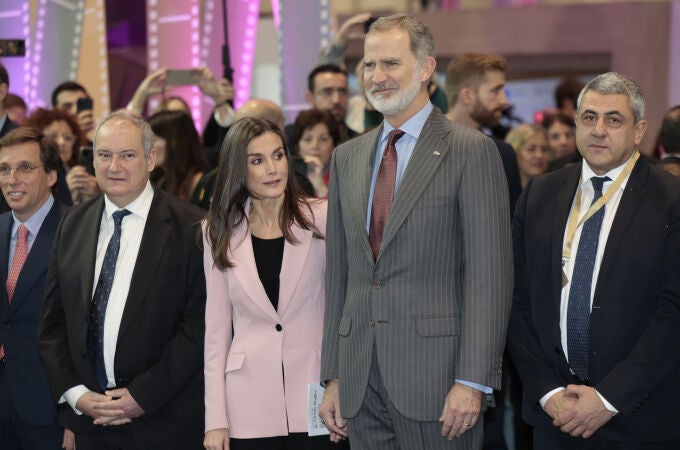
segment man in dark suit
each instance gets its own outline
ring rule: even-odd
[[[326,307],[321,379],[328,382],[320,413],[335,438],[348,433],[353,450],[479,449],[483,426],[478,420],[488,394],[500,385],[502,356],[511,297],[512,273],[508,195],[500,158],[492,141],[477,131],[450,121],[430,103],[427,85],[436,65],[432,33],[423,23],[403,13],[381,18],[372,24],[364,42],[364,87],[370,103],[386,117],[381,126],[338,147],[332,158],[327,233]]]
[[[77,449],[200,449],[203,435],[203,399],[202,354],[204,326],[205,285],[201,253],[196,244],[197,227],[202,215],[201,210],[153,188],[149,182],[149,173],[154,168],[153,135],[147,123],[138,117],[125,112],[116,112],[107,117],[96,129],[94,162],[97,180],[104,195],[70,210],[65,216],[57,232],[49,270],[38,340],[55,400],[70,404],[63,422],[75,432]]]
[[[483,128],[490,129],[498,126],[502,113],[508,106],[508,100],[505,91],[507,60],[500,55],[490,54],[466,53],[457,57],[448,64],[446,76],[446,89],[449,105],[449,110],[446,116],[453,121],[479,130]],[[511,215],[521,191],[521,186],[516,155],[512,146],[490,135],[496,145],[502,161],[509,192]]]
[[[578,99],[576,121],[576,141],[585,162],[530,180],[518,202],[513,228],[515,247],[515,292],[509,332],[509,347],[524,385],[523,417],[534,427],[534,449],[679,449],[680,433],[673,399],[680,398],[680,180],[650,165],[637,149],[647,127],[644,95],[636,82],[616,72],[597,76],[586,85]]]
[[[3,287],[0,291],[0,400],[0,441],[4,450],[60,449],[65,431],[57,426],[57,409],[51,395],[38,349],[37,338],[38,321],[42,303],[49,256],[57,226],[66,208],[54,200],[50,190],[56,182],[59,157],[57,148],[37,130],[30,128],[19,128],[0,138],[0,187],[12,211],[0,215],[0,275]]]

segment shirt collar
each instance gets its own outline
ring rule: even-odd
[[[627,163],[633,158],[634,152],[627,161],[613,169],[610,170],[603,175],[599,175],[594,172],[588,164],[584,158],[582,166],[581,183],[582,189],[586,185],[592,188],[592,183],[589,182],[592,177],[602,177],[606,176],[610,178],[610,180],[604,183],[610,183],[617,179],[617,178],[623,171]]]
[[[403,131],[408,135],[417,140],[433,108],[432,102],[428,101],[423,108],[401,125],[399,129]],[[385,119],[383,122],[383,129],[381,134],[380,141],[387,140],[389,134],[394,128]]]
[[[37,236],[44,220],[54,204],[54,196],[50,193],[48,198],[42,206],[25,222],[21,222],[12,211],[13,220],[12,229],[12,238],[15,238],[18,231],[18,227],[23,223],[29,231],[29,235],[33,236]]]
[[[147,218],[154,195],[154,190],[149,181],[147,181],[145,188],[139,196],[129,204],[122,208],[117,206],[109,199],[107,195],[104,195],[105,207],[104,215],[107,221],[111,220],[113,213],[121,209],[126,209],[135,215],[145,220]]]

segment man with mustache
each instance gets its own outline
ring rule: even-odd
[[[500,159],[492,141],[481,133],[448,120],[429,100],[427,84],[436,66],[433,35],[423,23],[403,13],[378,19],[370,28],[365,40],[363,85],[368,99],[385,117],[382,125],[336,148],[332,161],[328,208],[326,302],[321,378],[327,386],[320,413],[335,440],[348,435],[353,450],[372,449],[480,449],[483,427],[479,417],[493,388],[500,386],[502,355],[512,287],[512,265],[507,188]]]
[[[448,118],[453,121],[476,129],[496,127],[499,123],[503,110],[509,105],[505,90],[507,63],[506,59],[500,55],[490,54],[466,53],[457,57],[448,64],[445,86],[449,104]],[[518,165],[515,153],[510,145],[492,136],[502,160],[510,196],[510,212],[514,213],[514,206],[521,190]]]

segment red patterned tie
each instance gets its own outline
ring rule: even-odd
[[[397,166],[397,156],[395,144],[405,133],[400,130],[396,129],[390,132],[387,145],[383,153],[376,181],[372,203],[371,218],[369,232],[369,240],[374,258],[376,260],[381,246],[384,228],[392,206],[396,178]]]
[[[6,283],[6,287],[8,298],[8,302],[11,303],[19,275],[26,260],[28,253],[28,228],[23,224],[18,226],[17,240],[10,270]],[[4,346],[0,346],[0,360],[5,357]]]

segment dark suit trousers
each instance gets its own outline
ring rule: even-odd
[[[348,420],[348,432],[352,450],[476,450],[482,448],[483,420],[480,419],[475,427],[469,430],[460,437],[450,441],[441,435],[442,424],[438,421],[424,422],[413,421],[403,416],[394,406],[389,398],[381,376],[375,348],[374,347],[368,385],[361,408],[356,416]],[[442,397],[442,408],[444,403],[444,397]]]
[[[336,445],[332,443],[327,435],[310,437],[305,433],[292,433],[287,436],[281,436],[266,438],[244,439],[230,439],[230,450],[345,450],[350,449],[346,441]]]
[[[680,449],[680,440],[667,441],[663,442],[643,442],[639,443],[631,442],[622,442],[606,440],[595,437],[591,437],[587,439],[579,438],[574,438],[557,430],[554,432],[548,432],[534,428],[534,450],[676,450]]]
[[[61,448],[63,436],[63,430],[56,425],[52,426],[40,426],[29,424],[22,420],[17,413],[15,408],[9,391],[10,387],[7,379],[5,362],[3,360],[0,364],[0,449],[5,450],[57,450]]]

